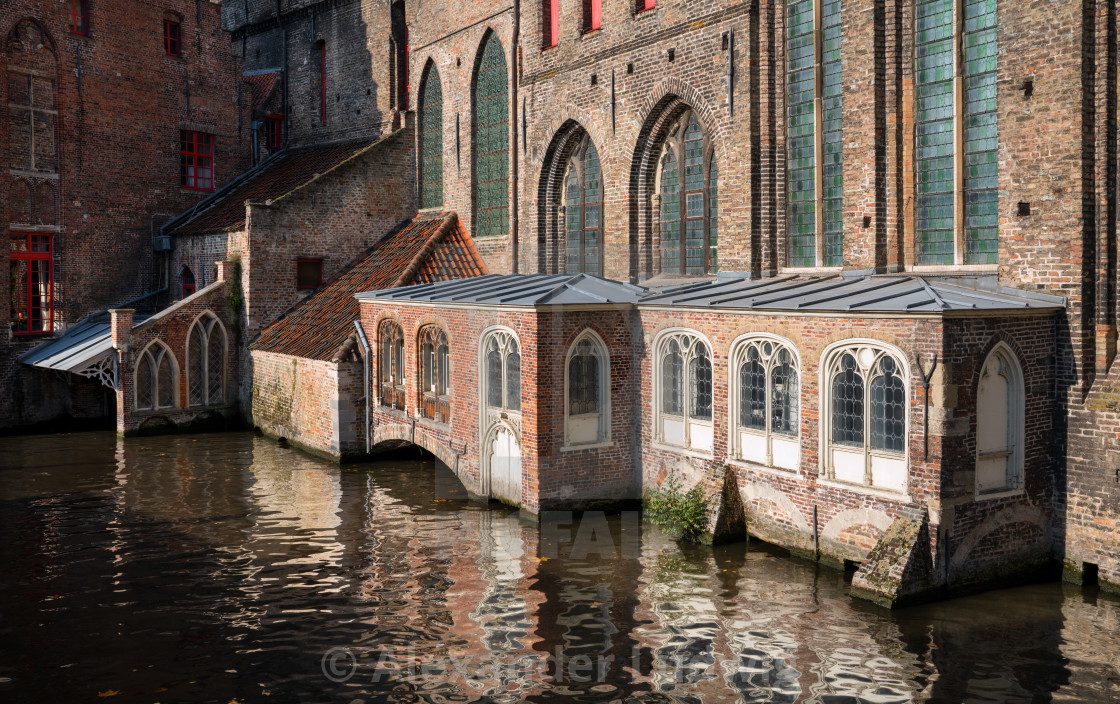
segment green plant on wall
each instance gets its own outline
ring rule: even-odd
[[[702,487],[698,484],[687,492],[683,491],[679,477],[674,472],[668,475],[660,488],[651,491],[645,501],[645,509],[647,517],[669,534],[679,539],[699,542],[707,530],[708,505],[703,493]]]

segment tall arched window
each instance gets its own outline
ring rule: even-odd
[[[151,411],[175,407],[177,394],[176,373],[177,366],[173,355],[167,347],[159,342],[154,342],[138,358],[135,370],[135,396],[134,409],[138,411]]]
[[[980,495],[1017,490],[1022,487],[1025,402],[1023,374],[1016,355],[1006,344],[1001,343],[989,355],[981,371],[977,394],[976,495]]]
[[[188,398],[191,406],[225,404],[225,366],[227,343],[224,329],[219,321],[211,315],[206,315],[194,323],[189,334],[187,351],[188,365]]]
[[[716,232],[715,225],[718,213],[716,186],[718,170],[711,144],[692,110],[687,110],[668,128],[658,165],[659,230],[662,273],[702,275],[715,273],[718,269]]]
[[[474,236],[508,235],[509,231],[509,129],[508,80],[505,56],[500,42],[495,34],[490,33],[487,37],[479,60],[472,88],[472,139]]]
[[[434,63],[429,62],[420,93],[419,109],[420,113],[420,136],[421,208],[437,208],[443,206],[443,130],[442,89],[438,71]]]
[[[420,404],[422,416],[448,424],[450,416],[450,388],[449,349],[446,335],[442,328],[430,324],[422,329],[419,336],[418,355],[420,362]]]
[[[598,153],[589,136],[585,134],[570,157],[564,178],[562,210],[566,236],[566,273],[585,273],[602,276],[603,247],[603,186]]]
[[[789,245],[788,264],[795,267],[838,266],[842,265],[843,205],[841,42],[841,0],[787,0],[787,142]]]
[[[518,342],[512,333],[502,330],[489,333],[483,340],[484,358],[484,393],[485,405],[492,410],[521,413],[521,360]]]
[[[674,331],[661,337],[655,345],[655,358],[658,368],[655,383],[658,397],[655,407],[658,411],[656,428],[658,441],[671,445],[708,452],[712,450],[713,434],[712,411],[712,356],[708,343],[697,334],[687,331]]]
[[[382,405],[402,410],[406,407],[405,399],[406,385],[404,374],[404,341],[403,332],[399,324],[389,319],[381,323],[378,334],[379,354],[379,375],[381,390],[380,398]]]
[[[753,335],[734,343],[731,354],[732,384],[732,413],[736,420],[736,431],[732,435],[735,456],[744,460],[786,469],[798,469],[800,456],[799,431],[799,412],[800,390],[798,360],[796,353],[788,342],[771,335]]]
[[[848,342],[826,353],[822,366],[824,387],[828,390],[826,414],[821,415],[827,432],[826,473],[832,479],[901,492],[907,488],[907,381],[909,373],[901,355],[894,349],[873,341]]]
[[[572,446],[610,442],[610,359],[605,345],[599,336],[589,330],[582,333],[573,343],[569,349],[566,367],[566,385],[565,446]]]
[[[408,84],[408,31],[405,13],[405,4],[403,0],[398,0],[392,3],[390,10],[390,48],[393,92],[391,96],[391,106],[405,112],[409,107]]]

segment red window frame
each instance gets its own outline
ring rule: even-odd
[[[10,315],[12,332],[16,335],[34,335],[49,334],[53,332],[53,235],[44,233],[13,234],[10,241],[11,290]],[[23,282],[18,281],[18,273],[21,263],[25,263],[27,274]],[[40,305],[32,305],[38,295]],[[39,293],[34,292],[37,286],[41,288]],[[45,270],[45,281],[40,278]],[[25,312],[21,316],[19,307]],[[17,306],[22,300],[23,306]]]
[[[542,49],[548,49],[557,46],[559,34],[559,0],[542,0]]]
[[[82,36],[89,36],[89,7],[88,0],[71,0],[70,19],[70,33]]]
[[[207,133],[182,130],[180,142],[181,187],[188,190],[207,191],[213,191],[214,160],[213,149],[214,135]]]
[[[181,57],[181,26],[180,22],[174,20],[164,19],[164,43],[165,55],[173,57]]]
[[[583,0],[583,32],[585,33],[597,30],[601,28],[601,14],[602,4],[601,0]]]
[[[636,12],[640,13],[649,10],[654,9],[656,5],[656,0],[637,0],[636,5]]]
[[[298,258],[296,261],[296,286],[297,290],[315,290],[321,287],[322,281],[322,258]],[[300,265],[304,264],[314,264],[317,268],[317,279],[314,285],[301,282],[300,271]]]
[[[281,149],[283,145],[283,115],[277,114],[268,114],[265,119],[265,145],[267,149],[275,151]]]
[[[196,281],[192,271],[185,266],[181,274],[181,298],[185,298],[195,293],[196,291]]]

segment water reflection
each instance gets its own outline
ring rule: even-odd
[[[342,469],[248,434],[118,440],[110,433],[0,439],[0,552],[8,572],[0,584],[0,697],[5,701],[70,701],[112,696],[111,701],[353,701],[930,702],[1120,702],[1120,601],[1056,584],[1025,587],[890,614],[849,600],[844,575],[776,554],[757,544],[704,548],[679,545],[632,515],[545,516],[538,525],[503,507],[481,507],[447,496],[452,479],[430,462],[400,461]]]

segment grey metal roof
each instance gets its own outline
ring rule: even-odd
[[[62,336],[57,339],[38,346],[21,355],[18,359],[21,363],[43,368],[71,372],[82,370],[112,350],[110,323],[103,316],[77,324],[66,330]],[[144,320],[148,316],[137,318],[137,322]]]
[[[388,300],[404,302],[416,302],[510,306],[524,307],[635,304],[648,289],[585,274],[569,275],[547,275],[543,274],[515,275],[489,275],[359,293],[354,296],[359,300]]]
[[[763,279],[736,279],[686,285],[647,295],[638,304],[642,306],[685,307],[812,312],[895,313],[940,313],[1062,309],[1066,303],[1064,298],[997,286],[994,277],[934,277],[899,275],[831,276],[811,277],[790,275]]]

